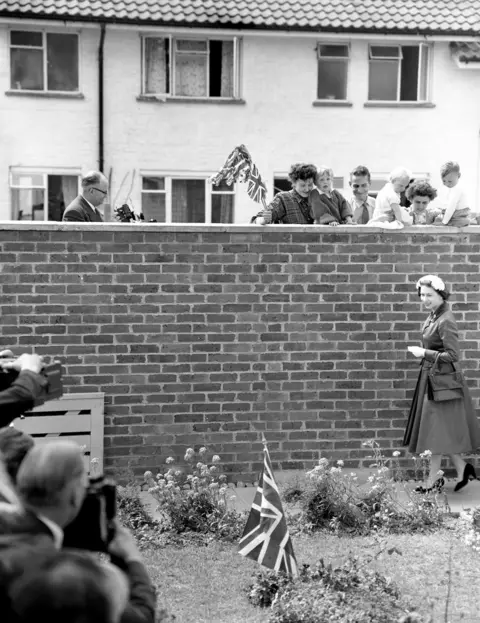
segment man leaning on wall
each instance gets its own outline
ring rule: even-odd
[[[63,215],[63,221],[70,222],[103,222],[103,218],[98,208],[103,204],[108,195],[108,181],[104,174],[98,171],[91,171],[84,176],[81,181],[82,191],[67,207]]]

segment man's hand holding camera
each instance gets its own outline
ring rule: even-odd
[[[43,367],[43,358],[36,354],[23,354],[15,360],[12,353],[9,350],[0,352],[0,366],[4,371],[13,370],[18,372],[29,371],[39,374]],[[10,355],[7,360],[7,355],[2,354],[6,353]],[[5,362],[1,360],[5,358]]]

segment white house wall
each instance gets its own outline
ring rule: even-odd
[[[119,30],[108,26],[105,44],[105,169],[113,172],[113,197],[126,173],[136,170],[137,174],[131,197],[135,206],[140,208],[140,172],[186,174],[211,173],[217,170],[235,145],[243,143],[248,147],[272,195],[273,175],[287,172],[291,163],[302,160],[332,166],[336,176],[345,176],[357,164],[366,164],[373,173],[387,172],[397,165],[406,165],[415,172],[429,173],[435,183],[439,184],[439,166],[446,160],[457,160],[461,163],[464,185],[478,206],[477,184],[480,148],[480,71],[460,70],[451,59],[447,42],[435,42],[433,52],[431,82],[433,108],[409,107],[365,107],[368,85],[368,39],[352,41],[348,88],[348,98],[352,107],[315,106],[317,70],[316,41],[308,38],[243,36],[241,94],[246,104],[155,102],[137,100],[141,87],[140,33],[133,28]],[[10,166],[96,168],[98,156],[97,100],[97,57],[99,28],[84,28],[81,37],[81,88],[84,100],[2,95],[9,87],[8,28],[1,26],[0,34],[0,219],[10,219],[8,172]],[[240,185],[237,193],[235,222],[246,222],[258,208]],[[124,201],[125,187],[117,201]]]

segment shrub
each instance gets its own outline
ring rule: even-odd
[[[212,535],[216,538],[232,541],[240,537],[244,522],[244,516],[228,508],[228,497],[231,492],[226,483],[226,476],[219,473],[218,464],[221,458],[216,455],[212,457],[210,467],[206,461],[207,448],[200,448],[198,453],[189,447],[184,457],[187,464],[187,471],[173,468],[174,460],[172,456],[166,459],[168,469],[154,478],[152,472],[146,472],[144,477],[149,487],[149,491],[158,502],[158,510],[161,516],[160,523],[162,529],[179,533],[187,531]]]
[[[349,557],[345,563],[335,568],[321,560],[313,569],[305,564],[299,576],[295,581],[287,576],[270,571],[257,574],[254,582],[248,589],[249,600],[253,605],[271,609],[271,613],[268,619],[269,623],[316,623],[324,621],[331,623],[391,623],[405,616],[406,608],[395,584],[383,575],[368,568],[369,559],[361,565],[357,557]],[[417,613],[411,613],[412,619],[404,618],[403,621],[424,621]]]
[[[314,469],[308,472],[303,491],[299,491],[298,484],[286,490],[283,497],[287,503],[292,501],[299,506],[301,514],[292,520],[297,529],[311,532],[321,529],[327,529],[335,531],[345,531],[356,534],[367,534],[373,530],[381,530],[392,533],[422,531],[438,527],[443,520],[443,505],[448,511],[448,501],[444,494],[435,494],[419,495],[404,486],[407,501],[403,502],[398,497],[398,488],[404,476],[399,465],[398,452],[394,453],[393,459],[387,459],[382,455],[379,445],[373,440],[364,444],[372,449],[374,462],[371,466],[374,470],[364,485],[359,485],[357,477],[354,473],[346,473],[343,469],[343,462],[339,461],[332,467],[327,459],[322,458]],[[430,455],[427,451],[419,458],[424,477],[428,470]]]
[[[159,546],[158,537],[158,533],[159,523],[151,517],[140,500],[138,487],[130,486],[117,488],[117,515],[122,524],[132,531],[141,547],[152,546]]]

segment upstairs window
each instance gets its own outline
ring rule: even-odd
[[[14,90],[58,92],[77,92],[79,88],[79,67],[78,34],[51,33],[32,31],[25,31],[11,30],[10,35],[10,88]]]
[[[168,37],[144,37],[143,42],[143,95],[158,95],[191,98],[223,98],[232,99],[238,97],[238,39],[187,39]]]
[[[317,48],[318,68],[317,100],[347,100],[347,85],[349,54],[349,46],[346,44],[318,44]]]
[[[368,101],[411,102],[425,102],[428,98],[428,80],[430,48],[424,44],[418,45],[369,45],[369,80]]]

